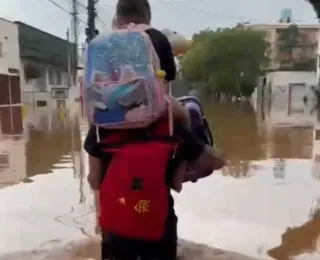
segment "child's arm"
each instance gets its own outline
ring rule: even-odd
[[[188,110],[176,99],[173,97],[169,97],[169,99],[171,102],[172,110],[175,123],[179,123],[185,127],[187,127],[189,130],[191,126],[191,122]]]
[[[99,191],[102,177],[102,161],[99,159],[90,155],[89,156],[89,173],[87,179],[92,190],[97,191]]]
[[[94,195],[95,214],[96,220],[96,225],[95,230],[96,234],[100,233],[99,220],[100,215],[99,196],[99,191],[101,183],[102,175],[102,164],[101,160],[97,158],[90,155],[89,156],[89,173],[87,178],[90,186],[93,191]]]

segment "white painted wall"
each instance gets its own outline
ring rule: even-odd
[[[3,136],[0,142],[0,153],[8,155],[8,168],[7,168],[0,172],[0,189],[1,187],[1,182],[5,185],[11,182],[16,182],[22,180],[26,177],[26,157],[25,153],[26,145],[26,141],[23,137],[19,140],[15,140],[11,137],[7,137]]]
[[[313,163],[312,167],[313,175],[318,177],[320,174],[320,141],[319,137],[318,139],[316,138],[320,131],[320,121],[317,121],[314,126],[313,139]]]
[[[267,74],[267,81],[268,83],[271,79],[272,80],[274,85],[277,86],[286,85],[292,83],[302,82],[306,82],[307,84],[314,85],[315,83],[316,73],[314,72],[300,71],[278,71],[276,72],[271,72]]]
[[[317,54],[317,61],[316,76],[317,84],[319,87],[320,79],[320,24],[317,26],[319,27],[318,36]]]
[[[310,113],[313,107],[315,101],[315,97],[311,86],[316,86],[316,73],[312,72],[290,72],[282,71],[280,72],[274,72],[268,73],[267,78],[267,83],[265,91],[268,99],[269,87],[271,85],[271,106],[270,113],[268,116],[268,123],[272,125],[276,124],[305,125],[313,125],[315,120],[315,115],[311,115]],[[292,90],[291,94],[292,98],[291,105],[289,103],[289,90],[290,92],[289,84],[296,84],[299,83],[306,84],[305,89],[296,89]],[[300,114],[288,114],[289,106],[294,107],[300,107],[304,111]],[[306,105],[303,102],[303,97],[307,95],[308,101]]]
[[[11,74],[8,72],[8,68],[11,68],[19,70],[20,68],[20,56],[19,52],[18,31],[18,26],[15,24],[6,20],[0,18],[0,45],[2,46],[0,50],[0,74]]]

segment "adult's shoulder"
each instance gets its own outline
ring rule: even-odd
[[[151,28],[147,30],[146,29],[146,33],[148,33],[151,38],[155,38],[159,41],[163,41],[168,42],[168,40],[166,36],[159,30],[155,28]]]

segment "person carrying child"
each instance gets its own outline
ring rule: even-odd
[[[174,204],[170,189],[181,192],[186,162],[195,162],[208,171],[221,168],[226,164],[224,158],[219,151],[205,144],[189,130],[188,114],[178,101],[165,95],[162,81],[170,82],[175,79],[176,70],[170,43],[161,32],[149,26],[151,18],[150,6],[147,0],[119,0],[116,11],[117,27],[121,28],[106,36],[100,35],[89,44],[86,65],[86,98],[88,102],[88,111],[91,126],[83,146],[89,155],[89,170],[88,181],[93,190],[99,192],[99,219],[102,238],[101,247],[102,259],[127,260],[176,260],[177,242],[177,218],[174,211]]]

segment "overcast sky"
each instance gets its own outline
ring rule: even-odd
[[[152,10],[152,20],[153,26],[160,29],[165,28],[171,28],[187,36],[191,36],[195,32],[208,27],[214,28],[219,27],[233,26],[239,22],[249,21],[253,23],[261,23],[265,22],[270,23],[278,21],[282,8],[292,8],[293,20],[313,23],[317,22],[311,6],[304,0],[151,0]],[[0,0],[0,17],[12,20],[22,21],[40,29],[61,37],[65,38],[67,28],[70,26],[70,15],[65,11],[60,9],[47,0]],[[100,0],[97,6],[99,17],[97,20],[97,27],[102,31],[110,26],[110,21],[114,13],[115,9],[116,0]],[[78,27],[83,34],[85,28],[86,14],[85,6],[87,0],[76,0],[81,4],[79,7],[79,16],[82,21]],[[71,0],[53,0],[65,9],[70,10]]]

